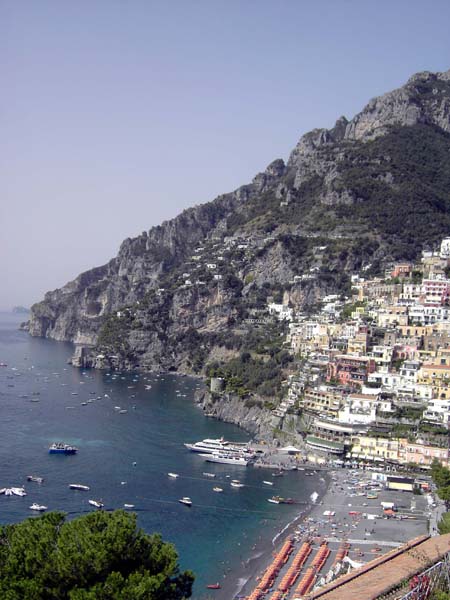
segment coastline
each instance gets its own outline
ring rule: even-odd
[[[279,549],[289,537],[295,537],[297,546],[306,539],[311,540],[316,550],[321,540],[327,540],[330,551],[330,556],[318,577],[318,581],[326,575],[336,558],[337,552],[344,542],[348,545],[348,557],[356,564],[364,564],[416,537],[428,534],[430,514],[427,509],[427,501],[424,495],[416,496],[412,492],[392,491],[380,488],[375,498],[369,500],[366,493],[357,492],[358,484],[365,485],[371,481],[371,472],[358,470],[335,469],[327,471],[317,471],[318,482],[317,489],[319,495],[316,501],[300,510],[296,516],[283,526],[271,540],[258,540],[253,547],[254,551],[241,568],[224,578],[221,589],[212,596],[217,600],[227,600],[247,597],[255,589],[258,579],[272,561],[274,551]],[[398,506],[396,518],[387,518],[380,504],[384,501],[392,501]],[[333,512],[330,516],[325,516],[325,512]]]
[[[222,588],[214,592],[214,596],[202,596],[206,599],[210,597],[216,600],[229,600],[249,595],[256,585],[256,580],[272,560],[274,551],[282,545],[287,538],[293,535],[300,522],[309,516],[325,502],[332,482],[331,472],[319,471],[315,476],[317,480],[316,491],[318,495],[316,502],[300,506],[294,518],[290,517],[274,535],[266,536],[260,536],[253,545],[251,555],[243,562],[238,570],[230,573],[220,582]]]

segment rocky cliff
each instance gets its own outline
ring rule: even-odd
[[[29,333],[92,346],[95,350],[88,360],[96,366],[113,365],[123,368],[167,369],[199,372],[218,356],[230,358],[260,342],[252,324],[264,315],[268,298],[289,300],[293,306],[307,308],[329,293],[348,293],[350,273],[378,274],[391,259],[414,259],[423,248],[431,246],[450,231],[450,73],[417,73],[401,88],[374,99],[350,121],[342,116],[332,129],[313,130],[302,137],[286,162],[277,158],[250,183],[207,204],[186,210],[177,217],[123,242],[118,255],[105,265],[86,272],[61,288],[46,294],[44,300],[32,307]]]
[[[300,432],[306,429],[301,416],[288,414],[283,417],[278,417],[263,407],[263,401],[257,401],[253,397],[251,401],[244,402],[236,395],[227,393],[214,395],[207,391],[203,390],[196,394],[196,401],[209,417],[213,417],[222,421],[235,424],[248,432],[255,438],[272,443],[275,439],[282,445],[290,444],[303,445],[303,437]]]

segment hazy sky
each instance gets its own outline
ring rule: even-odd
[[[403,84],[412,73],[422,70],[446,70],[450,68],[450,1],[381,0],[270,0],[119,0],[0,0],[0,222],[0,309],[38,301],[47,290],[59,287],[86,269],[106,262],[115,255],[122,240],[176,215],[183,208],[206,201],[246,183],[276,157],[286,158],[300,136],[314,127],[330,127],[342,113],[351,118],[372,97]]]

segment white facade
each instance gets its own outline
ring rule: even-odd
[[[291,321],[293,318],[293,309],[283,304],[270,303],[268,306],[269,314],[273,315],[276,314],[279,320],[286,320]]]
[[[440,250],[440,257],[445,259],[450,258],[450,238],[444,238],[441,243]]]

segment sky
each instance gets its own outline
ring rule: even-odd
[[[101,265],[116,255],[122,241],[177,215],[183,209],[209,200],[248,182],[276,158],[287,158],[301,135],[316,127],[331,127],[339,116],[353,117],[371,98],[402,85],[415,71],[443,71],[450,68],[449,0],[427,2],[412,0],[339,0],[130,0],[0,0],[0,311],[40,301],[46,291],[60,287],[88,268]]]

